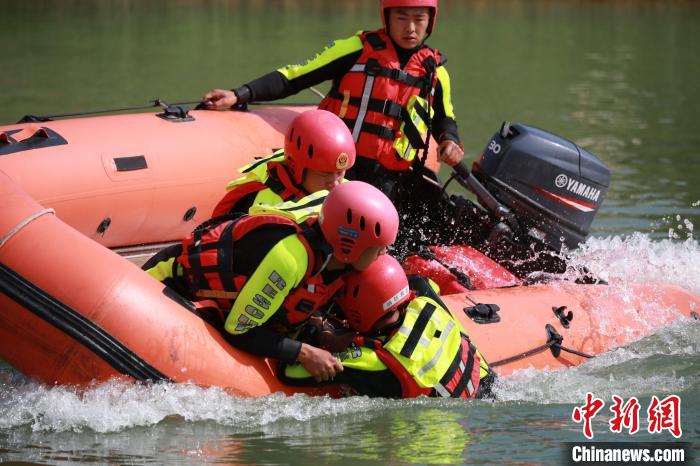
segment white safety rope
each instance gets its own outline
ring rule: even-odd
[[[28,224],[34,220],[45,214],[55,214],[55,210],[51,208],[47,208],[32,215],[28,217],[21,222],[6,234],[0,241],[0,248],[13,236]]]

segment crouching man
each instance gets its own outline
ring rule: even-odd
[[[390,255],[382,255],[365,270],[348,273],[344,280],[345,285],[336,301],[350,324],[358,333],[353,346],[336,355],[345,369],[335,377],[334,382],[348,385],[361,395],[401,398],[410,398],[419,396],[465,398],[479,398],[490,396],[490,388],[495,378],[487,363],[435,292],[421,276],[416,282],[415,291],[410,290],[408,279],[400,264]],[[315,383],[302,365],[282,365],[279,375],[284,382],[295,385],[306,385]]]

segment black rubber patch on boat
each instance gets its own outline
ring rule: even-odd
[[[147,162],[144,155],[140,155],[138,156],[124,157],[114,158],[115,165],[118,172],[139,170],[148,168]]]
[[[59,330],[73,338],[109,364],[116,370],[139,381],[170,381],[169,378],[153,367],[103,329],[81,315],[76,311],[41,289],[5,265],[0,263],[0,291],[25,308]]]
[[[8,144],[0,144],[0,156],[30,150],[68,144],[67,140],[50,128],[42,127],[31,136],[20,141]],[[7,131],[8,135],[18,131]]]

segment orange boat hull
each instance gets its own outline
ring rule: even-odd
[[[147,114],[40,123],[68,141],[60,145],[9,152],[0,157],[0,357],[24,374],[50,384],[82,384],[119,377],[141,380],[163,380],[221,387],[238,396],[254,397],[276,392],[292,393],[304,390],[282,385],[274,375],[274,362],[250,356],[229,346],[219,333],[165,293],[165,287],[107,247],[179,240],[208,215],[238,167],[282,144],[282,131],[301,108],[274,108],[248,112],[192,112],[195,122],[171,123]],[[675,320],[696,316],[700,298],[671,285],[577,285],[566,282],[494,289],[448,295],[443,298],[485,356],[491,362],[507,360],[548,343],[547,324],[563,337],[561,346],[594,355],[638,339]],[[501,376],[526,367],[553,370],[583,363],[585,357],[546,348],[499,365],[496,369]],[[499,304],[501,310],[499,323],[477,324],[461,310],[475,302]],[[33,125],[18,125],[0,129],[11,136],[15,144],[37,132]],[[564,306],[574,315],[567,329],[551,309]],[[306,391],[315,394],[338,394],[338,387]],[[96,229],[110,220],[100,233]]]
[[[700,298],[675,285],[659,283],[628,285],[622,283],[607,285],[580,285],[564,281],[539,285],[483,290],[446,296],[442,298],[460,321],[485,358],[492,363],[516,356],[546,344],[549,336],[545,326],[550,325],[563,339],[561,346],[590,355],[597,355],[647,336],[676,320],[698,318],[696,310],[700,311]],[[556,357],[551,349],[544,349],[534,354],[496,367],[498,375],[508,375],[519,369],[531,368],[554,370],[578,365],[586,361],[586,357],[563,351]],[[471,302],[494,303],[500,307],[500,322],[492,324],[477,324],[461,310],[474,304]],[[553,310],[566,306],[563,314],[573,313],[567,328]]]

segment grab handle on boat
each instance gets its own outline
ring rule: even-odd
[[[34,139],[39,138],[48,139],[51,137],[47,130],[46,129],[42,127],[37,130],[29,139],[36,138]]]
[[[189,114],[190,110],[188,107],[181,106],[169,105],[164,108],[164,112],[157,114],[157,116],[167,121],[176,123],[183,122],[188,122],[196,120]]]
[[[553,306],[552,309],[554,313],[557,317],[564,328],[568,329],[570,327],[570,323],[573,319],[573,313],[570,309],[567,313],[563,312],[567,309],[567,306]]]
[[[495,304],[489,304],[479,303],[473,306],[463,308],[463,312],[476,323],[481,324],[487,324],[500,322],[501,318],[498,314],[500,307]]]

